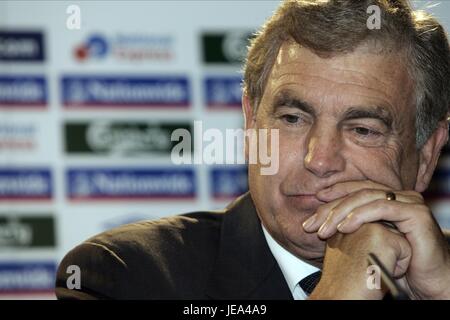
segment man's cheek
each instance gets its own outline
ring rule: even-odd
[[[366,157],[361,157],[358,159],[354,159],[354,165],[362,175],[368,180],[391,187],[398,190],[402,188],[402,184],[398,162],[397,158],[393,152],[380,150],[379,152],[367,155]]]
[[[288,134],[280,130],[279,133],[279,150],[280,168],[282,163],[286,166],[295,167],[300,167],[303,163],[303,162],[307,148],[305,139],[300,135],[296,135]]]

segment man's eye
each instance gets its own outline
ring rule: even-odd
[[[365,136],[377,136],[381,134],[378,131],[372,130],[368,128],[362,127],[358,127],[354,128],[354,130],[358,135]]]
[[[299,122],[299,118],[300,118],[299,116],[291,115],[283,115],[282,118],[287,122],[291,124],[295,124]]]

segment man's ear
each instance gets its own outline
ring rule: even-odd
[[[440,121],[437,128],[427,141],[420,151],[419,162],[419,167],[416,182],[415,189],[417,192],[421,192],[425,191],[429,184],[433,175],[433,173],[437,165],[441,150],[448,141],[448,120],[446,119],[441,121]]]
[[[244,117],[245,127],[245,129],[251,129],[255,127],[256,117],[253,108],[247,95],[244,94],[242,97],[242,105]]]

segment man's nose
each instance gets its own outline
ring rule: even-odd
[[[325,178],[339,172],[344,171],[345,167],[345,160],[342,154],[342,143],[340,133],[332,130],[320,130],[320,128],[316,128],[310,133],[306,142],[307,146],[307,151],[304,160],[305,168],[320,178]]]

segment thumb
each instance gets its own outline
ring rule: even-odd
[[[398,235],[392,238],[392,246],[395,250],[396,256],[396,262],[394,267],[393,276],[395,278],[399,278],[405,275],[408,269],[412,256],[412,251],[411,247],[409,243],[403,235]]]

